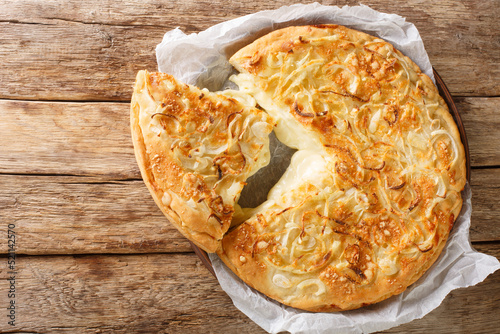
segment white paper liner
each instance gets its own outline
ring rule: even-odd
[[[387,14],[378,12],[364,5],[351,7],[345,6],[341,8],[334,6],[324,6],[314,2],[314,4],[285,6],[275,10],[263,11],[221,23],[211,27],[199,33],[187,35],[177,28],[166,33],[162,41],[156,48],[156,54],[159,71],[170,74],[186,83],[199,85],[214,90],[220,89],[232,70],[232,66],[227,61],[230,55],[243,46],[272,30],[291,25],[332,23],[342,25],[374,35],[384,39],[393,45],[404,54],[412,59],[421,69],[425,73],[434,80],[431,65],[418,31],[414,25],[405,21],[404,17],[394,14]]]
[[[265,330],[271,333],[286,331],[293,333],[367,333],[388,329],[424,316],[440,305],[448,293],[455,289],[475,285],[500,268],[497,258],[474,251],[471,246],[469,234],[471,211],[471,192],[468,184],[463,192],[464,204],[461,213],[456,222],[446,246],[436,263],[414,284],[401,294],[376,304],[352,311],[333,313],[310,313],[282,305],[250,288],[228,269],[216,255],[209,255],[221,287],[232,299],[235,306]],[[178,29],[167,32],[156,50],[159,71],[174,75],[179,80],[215,91],[221,89],[233,70],[227,59],[241,47],[272,30],[290,25],[332,23],[354,28],[382,38],[391,43],[404,54],[412,59],[433,80],[432,67],[417,29],[414,25],[405,21],[401,16],[377,12],[366,6],[344,7],[340,8],[315,4],[286,6],[276,10],[259,12],[219,24],[197,34],[186,35]]]
[[[463,192],[464,204],[446,245],[442,253],[434,265],[415,283],[402,293],[379,303],[355,310],[335,313],[312,313],[299,310],[281,304],[250,288],[228,269],[216,255],[209,254],[218,279],[222,288],[231,298],[235,306],[266,331],[273,333],[288,331],[292,333],[368,333],[384,330],[421,318],[439,306],[446,296],[453,290],[474,285],[484,280],[487,276],[500,268],[500,263],[496,258],[476,251],[471,247],[469,236],[471,209],[471,191],[468,184]]]

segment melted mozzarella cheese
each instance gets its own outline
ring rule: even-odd
[[[270,116],[278,121],[274,130],[277,138],[284,144],[292,148],[300,150],[304,149],[311,150],[317,150],[322,146],[316,136],[299,123],[289,112],[288,107],[276,104],[269,94],[264,91],[257,86],[254,79],[251,75],[242,73],[231,77],[230,80],[237,84],[242,92],[246,93],[254,97],[258,104],[268,112]]]
[[[277,201],[283,196],[298,189],[303,184],[308,183],[319,189],[322,189],[328,186],[327,179],[328,181],[330,175],[328,171],[326,159],[321,154],[314,152],[303,150],[298,150],[293,156],[289,167],[278,182],[271,190],[267,198]]]

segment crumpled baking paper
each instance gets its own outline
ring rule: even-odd
[[[341,8],[315,4],[285,6],[275,10],[264,11],[245,16],[218,24],[196,34],[186,35],[178,28],[167,32],[156,49],[157,62],[159,71],[171,74],[188,84],[193,84],[213,90],[220,89],[232,71],[232,67],[226,60],[235,52],[257,38],[273,30],[287,26],[295,25],[333,23],[342,25],[374,35],[384,39],[392,44],[405,55],[410,56],[423,72],[433,79],[432,68],[418,31],[413,24],[406,22],[404,18],[398,15],[381,13],[363,5],[353,7],[345,6]]]
[[[286,331],[293,333],[367,333],[388,329],[421,318],[439,306],[449,292],[455,289],[475,285],[500,268],[497,258],[477,252],[471,247],[469,235],[471,212],[471,191],[468,183],[463,193],[464,203],[445,248],[436,263],[414,284],[405,291],[382,302],[356,310],[336,313],[311,313],[285,306],[250,288],[228,269],[216,255],[210,253],[210,258],[222,289],[231,297],[235,306],[270,334]],[[156,50],[159,71],[174,75],[179,80],[215,91],[223,88],[233,70],[227,59],[240,48],[272,30],[291,25],[333,23],[347,26],[382,38],[391,43],[404,54],[410,57],[434,81],[431,65],[416,27],[398,15],[377,12],[366,6],[344,7],[340,8],[315,4],[286,6],[276,10],[259,12],[219,24],[197,34],[186,35],[178,28],[167,32]],[[270,186],[277,181],[273,179],[284,170],[293,151],[272,139],[272,157],[270,165],[259,175],[259,179],[268,179],[268,187],[257,187],[250,193],[255,197],[265,198]],[[252,203],[252,198],[243,195],[240,202]],[[260,195],[255,193],[260,188]]]

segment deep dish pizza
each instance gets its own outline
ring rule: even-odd
[[[241,73],[231,78],[240,88],[239,96],[249,96],[277,122],[274,131],[280,142],[297,150],[286,172],[269,193],[267,200],[256,208],[239,208],[236,195],[222,205],[228,205],[227,216],[218,216],[226,225],[218,231],[210,250],[215,250],[228,267],[250,286],[284,304],[310,311],[330,311],[347,310],[378,302],[403,291],[420,277],[434,263],[444,246],[462,204],[461,193],[466,181],[464,149],[456,126],[434,84],[416,65],[387,42],[361,32],[335,25],[289,27],[275,31],[258,39],[232,56],[229,62]],[[260,120],[262,130],[251,153],[255,161],[268,150],[265,138],[273,122],[256,109],[250,114]],[[169,119],[170,128],[163,126],[159,140],[169,142],[151,155],[144,157],[146,161],[163,150],[171,150],[171,139],[166,139],[177,125]],[[178,201],[177,207],[187,207],[186,202],[197,203],[200,197],[188,197],[193,185],[185,184],[186,197],[169,196],[166,202]],[[234,175],[226,181],[238,183],[236,194],[242,189],[245,178],[266,163],[257,163],[237,179]],[[177,225],[189,224],[170,206],[170,220],[177,220]],[[172,192],[167,184],[155,197],[163,198],[162,192]],[[214,222],[218,219],[198,220],[195,231],[205,222]],[[169,172],[157,167],[159,179]],[[238,136],[247,142],[255,134]],[[209,217],[213,212],[207,209],[203,217]],[[156,112],[150,106],[149,119]],[[180,157],[177,165],[186,168]],[[196,138],[210,138],[207,133]],[[231,222],[234,227],[225,233]]]

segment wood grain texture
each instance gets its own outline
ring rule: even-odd
[[[189,243],[166,219],[156,206],[142,180],[116,181],[93,177],[17,175],[0,175],[0,220],[15,224],[19,237],[18,252],[24,254],[78,254],[101,253],[137,253],[182,252],[191,251]],[[500,169],[479,169],[472,172],[472,203],[473,207],[471,231],[471,240],[475,242],[500,240],[500,227],[498,220],[500,209],[497,204],[500,185]],[[0,244],[0,253],[7,253],[7,244]],[[7,224],[0,224],[0,233],[5,233]]]
[[[222,291],[215,278],[211,276],[194,254],[149,254],[145,255],[125,255],[57,256],[17,257],[18,273],[16,277],[16,332],[64,333],[264,333],[261,329],[235,308],[227,295]],[[435,333],[493,333],[498,325],[498,319],[500,272],[496,272],[475,287],[453,291],[445,300],[441,306],[422,319],[401,326],[386,332],[421,332],[425,329]],[[500,257],[500,246],[478,245],[478,250]],[[3,285],[9,276],[3,265],[0,269],[0,279]],[[0,321],[0,331],[12,330],[5,321]],[[7,300],[3,293],[0,297],[3,306]],[[2,308],[0,317],[5,318],[6,310]]]
[[[466,334],[470,333],[481,334],[497,333],[500,325],[500,319],[498,316],[498,310],[500,306],[500,270],[488,276],[482,283],[472,287],[456,290],[450,293],[439,307],[421,319],[415,320],[407,324],[402,325],[383,332],[382,333],[446,333]],[[485,244],[474,246],[479,251],[500,258],[500,245]]]
[[[126,103],[61,103],[18,101],[10,101],[2,100],[0,104],[0,130],[3,142],[0,146],[0,173],[43,174],[104,175],[113,178],[140,178],[140,172],[135,160],[130,131],[130,105]]]
[[[78,103],[0,100],[0,132],[3,136],[3,142],[0,146],[0,173],[29,174],[56,174],[98,176],[104,176],[114,179],[140,179],[140,174],[134,155],[129,126],[129,103]],[[500,98],[455,98],[457,106],[462,116],[469,142],[471,157],[472,167],[500,166],[500,132],[495,129],[500,128]]]
[[[136,72],[141,69],[155,70],[156,66],[154,50],[165,32],[178,26],[186,33],[198,32],[220,22],[260,10],[273,9],[296,2],[292,1],[269,2],[262,0],[252,2],[220,1],[127,1],[123,2],[90,0],[85,2],[56,0],[52,1],[31,0],[13,1],[2,0],[0,4],[0,58],[4,60],[0,64],[0,98],[49,100],[126,101],[130,99],[130,89]],[[380,0],[364,3],[379,11],[401,14],[417,26],[428,51],[431,62],[441,75],[454,95],[487,96],[500,95],[500,70],[497,65],[500,61],[499,47],[500,9],[496,0],[480,1],[469,1],[448,0],[430,5],[418,0],[388,2]],[[357,5],[357,1],[322,1],[327,5]]]
[[[11,329],[6,320],[7,290],[6,242],[0,241],[0,326],[0,332],[35,333],[265,333],[258,326],[239,311],[192,251],[186,239],[168,223],[151,198],[141,179],[133,153],[129,127],[129,101],[136,72],[141,69],[156,70],[155,49],[166,31],[178,27],[186,33],[196,33],[220,22],[258,11],[296,3],[290,0],[267,1],[175,0],[86,0],[0,0],[0,135],[0,235],[5,236],[8,223],[15,223],[17,232],[16,327]],[[417,26],[432,62],[454,96],[466,129],[471,153],[473,205],[471,237],[477,250],[500,258],[500,233],[498,200],[500,192],[500,108],[500,19],[498,0],[446,0],[432,3],[419,0],[369,0],[362,3],[380,11],[399,14]],[[496,333],[500,327],[500,270],[475,287],[453,291],[438,308],[423,318],[384,332],[392,333]],[[326,5],[358,5],[360,1],[319,1]]]
[[[485,167],[487,166],[496,167],[500,166],[500,107],[500,98],[455,98],[455,103],[460,113],[468,140],[471,159],[471,165],[477,167],[481,166]]]
[[[18,257],[17,261],[18,273],[16,277],[16,326],[14,330],[18,332],[59,333],[219,333],[224,329],[231,333],[251,333],[258,332],[258,327],[233,307],[229,298],[220,288],[217,281],[201,264],[194,254],[180,255],[167,254],[151,255],[137,256],[132,255],[114,256],[94,256]],[[14,329],[6,323],[6,310],[3,306],[1,311],[0,332]],[[3,265],[0,270],[1,285],[5,285],[8,275]],[[6,296],[2,292],[0,299],[2,306],[6,303]]]
[[[6,320],[7,293],[6,242],[0,244],[0,301],[0,332],[65,333],[265,333],[238,310],[194,253],[186,239],[168,223],[153,201],[142,181],[134,157],[129,128],[129,101],[136,72],[141,69],[156,70],[155,49],[166,31],[178,27],[186,33],[198,32],[220,22],[261,10],[272,9],[297,2],[289,0],[269,1],[172,0],[81,1],[49,0],[0,0],[0,100],[0,184],[0,235],[5,236],[8,222],[16,224],[17,269],[16,284],[17,326],[11,329]],[[454,96],[468,135],[471,156],[473,204],[471,235],[474,247],[480,251],[500,258],[500,234],[498,198],[500,191],[500,108],[500,19],[498,0],[448,0],[430,3],[419,0],[369,1],[362,3],[380,11],[399,14],[417,26],[433,64]],[[500,327],[500,271],[476,286],[451,292],[439,308],[423,318],[389,330],[383,333],[495,333]],[[326,5],[358,5],[359,1],[336,1],[320,1]]]
[[[500,168],[486,169],[474,170],[471,175],[472,203],[472,223],[470,231],[471,236],[482,236],[474,239],[477,241],[500,241],[499,235],[500,231],[500,225],[499,221],[500,213],[498,209],[499,205],[500,185],[497,180],[500,180]],[[491,234],[487,231],[496,231]]]
[[[15,224],[17,236],[17,254],[66,254],[180,252],[192,251],[189,243],[166,219],[154,202],[142,180],[134,181],[105,181],[93,178],[69,177],[0,175],[0,221],[5,222],[0,225],[0,235],[6,235],[7,223]],[[7,243],[0,243],[1,253],[7,253]]]

